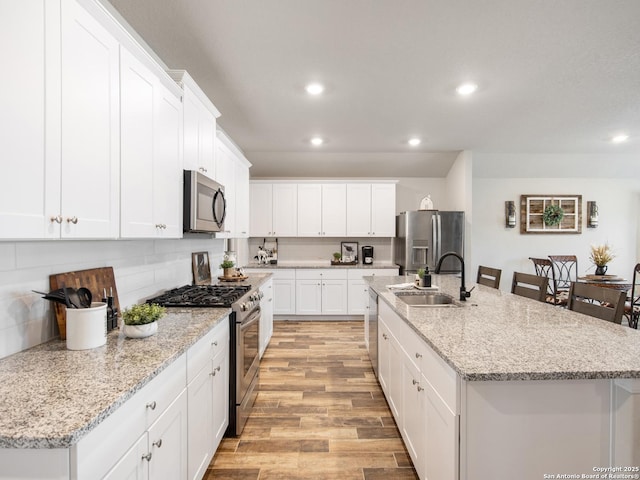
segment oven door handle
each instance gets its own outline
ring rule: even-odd
[[[250,327],[252,324],[260,320],[261,314],[261,310],[259,306],[258,306],[254,312],[248,317],[249,318],[241,323],[240,324],[240,330],[243,331]]]

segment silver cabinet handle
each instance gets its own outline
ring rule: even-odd
[[[417,387],[417,391],[420,392],[424,390],[424,388],[418,385]]]
[[[388,338],[388,336],[387,335],[383,333],[382,335],[385,340],[389,339]]]
[[[210,376],[216,376],[216,372],[219,372],[221,369],[221,367],[220,366],[216,367],[213,371],[213,372],[210,373]]]
[[[146,455],[142,455],[142,459],[149,461],[150,461],[152,457],[152,453],[147,453]]]
[[[422,358],[422,354],[416,352],[415,355],[416,359]]]
[[[199,167],[199,171],[204,172],[202,173],[206,173],[208,171],[207,169],[203,167]]]
[[[148,408],[152,410],[155,410],[156,406],[156,401],[152,401],[152,402],[146,404],[146,408]]]
[[[70,223],[77,224],[78,222],[78,218],[75,216],[71,217],[67,217],[66,221],[68,222],[66,223]]]
[[[212,346],[218,346],[218,341],[213,341],[212,344]]]
[[[56,223],[61,224],[63,220],[63,217],[60,215],[56,215],[58,216],[54,216],[50,217],[51,224],[52,223]]]
[[[158,447],[156,448],[161,448],[162,444],[162,439],[160,439],[157,441],[152,443],[152,445]]]
[[[415,385],[420,383],[414,379],[412,379],[412,384]]]

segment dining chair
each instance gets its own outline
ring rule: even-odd
[[[549,255],[548,258],[552,261],[555,278],[555,293],[557,302],[564,305],[568,303],[568,293],[571,287],[572,283],[577,281],[578,263],[577,256],[573,255]]]
[[[571,284],[568,300],[568,309],[614,323],[621,324],[621,321],[624,309],[626,293],[618,290],[581,283],[575,282]]]
[[[477,283],[483,285],[498,289],[499,287],[501,275],[501,270],[499,269],[483,266],[479,266],[477,276]]]
[[[543,302],[546,301],[549,279],[545,276],[539,276],[518,272],[514,272],[512,282],[511,293]]]
[[[542,258],[528,257],[533,262],[536,276],[548,277],[547,293],[545,300],[548,303],[555,305],[566,305],[567,296],[565,296],[561,299],[558,299],[556,292],[556,288],[555,273],[552,262],[547,258]]]
[[[638,322],[640,318],[640,283],[640,263],[637,263],[634,268],[631,292],[625,303],[624,315],[627,319],[628,323],[631,328],[638,328]]]

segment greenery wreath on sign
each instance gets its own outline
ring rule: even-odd
[[[543,220],[546,226],[554,226],[559,225],[562,220],[564,216],[564,212],[562,208],[558,205],[548,205],[545,209],[543,213]]]

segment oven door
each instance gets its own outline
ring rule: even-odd
[[[183,229],[187,232],[220,232],[224,231],[224,222],[227,213],[226,208],[226,200],[223,186],[207,177],[200,172],[189,170],[184,170],[184,184]]]
[[[259,328],[261,312],[258,305],[243,322],[236,323],[236,397],[236,403],[241,404],[251,384],[259,369]]]

